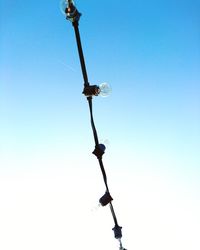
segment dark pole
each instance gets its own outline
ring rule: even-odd
[[[122,235],[122,227],[119,226],[112,202],[112,198],[109,191],[107,180],[106,172],[103,163],[102,157],[105,151],[105,147],[103,144],[99,144],[98,136],[94,121],[93,115],[92,104],[92,96],[97,95],[98,95],[99,91],[99,87],[95,85],[90,86],[88,79],[84,56],[81,41],[79,29],[79,21],[81,14],[82,13],[79,13],[72,0],[68,0],[66,6],[65,10],[66,18],[67,19],[71,21],[74,28],[76,39],[79,56],[84,82],[84,88],[83,93],[87,98],[88,103],[89,107],[91,122],[91,127],[92,127],[95,144],[95,148],[93,152],[93,154],[97,157],[103,177],[104,182],[106,187],[106,191],[104,195],[99,200],[102,206],[110,205],[110,208],[111,212],[114,222],[115,225],[113,229],[115,238],[119,240],[120,244],[120,250],[126,250],[122,245],[121,241]]]

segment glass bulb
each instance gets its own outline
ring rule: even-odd
[[[106,97],[110,95],[112,91],[112,90],[109,84],[105,82],[99,85],[100,93],[99,93],[102,97]]]
[[[106,148],[109,148],[110,144],[110,143],[109,139],[100,138],[100,140],[102,143],[103,144],[104,144]]]
[[[66,15],[66,12],[65,11],[68,6],[68,1],[66,0],[61,0],[60,3],[60,9],[63,15]]]
[[[97,212],[102,206],[99,202],[97,206],[96,204],[91,210],[93,212]]]
[[[75,7],[75,4],[73,0],[61,0],[60,3],[60,9],[62,13],[62,14],[66,16],[66,9],[70,6],[68,5],[72,3]]]

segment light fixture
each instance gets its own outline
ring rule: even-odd
[[[63,15],[65,15],[67,19],[71,21],[72,23],[79,20],[80,19],[81,13],[80,14],[75,6],[75,4],[73,0],[61,0],[60,5],[61,13],[62,11]]]
[[[91,85],[85,86],[83,91],[82,93],[87,97],[92,96],[96,96],[101,95],[99,96],[105,97],[109,96],[112,91],[112,90],[109,84],[105,82],[99,85],[100,86],[95,85]]]
[[[111,86],[107,83],[105,81],[103,84],[102,82],[99,86],[100,90],[100,96],[105,97],[109,96],[111,94],[112,90]]]
[[[112,230],[114,231],[114,235],[116,239],[121,239],[122,237],[122,227],[120,227],[117,223],[114,228]]]
[[[104,166],[102,157],[105,152],[106,148],[104,144],[99,144],[98,134],[95,125],[93,114],[92,102],[93,96],[100,96],[104,97],[108,96],[111,92],[111,87],[107,83],[103,83],[99,85],[90,85],[88,79],[86,67],[82,47],[80,34],[79,29],[79,20],[81,16],[76,7],[73,0],[62,0],[60,4],[61,11],[65,15],[66,19],[71,22],[74,29],[77,45],[80,62],[84,83],[84,88],[82,93],[87,97],[88,104],[89,106],[91,126],[93,133],[95,144],[95,148],[92,153],[97,157],[102,174],[106,190],[105,194],[98,200],[103,207],[109,204],[110,209],[115,225],[113,229],[115,238],[119,240],[120,244],[120,250],[126,250],[122,245],[121,241],[122,235],[122,227],[119,226],[112,202],[113,199],[110,194],[108,185],[106,172]]]
[[[105,152],[106,148],[104,144],[98,144],[97,146],[96,144],[94,151],[92,153],[99,159],[101,159],[103,155]]]
[[[108,191],[99,199],[100,204],[103,206],[105,206],[110,203],[113,199]]]

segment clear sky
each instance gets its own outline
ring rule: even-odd
[[[90,84],[98,84],[107,81],[112,85],[112,95],[107,98],[94,98],[94,111],[96,124],[101,142],[108,141],[104,162],[119,224],[123,227],[123,242],[126,249],[145,250],[199,250],[200,214],[200,60],[200,0],[124,1],[86,1],[76,0],[76,4],[82,15],[80,22],[80,29]],[[103,195],[105,190],[98,163],[92,153],[94,146],[87,103],[82,93],[83,83],[73,29],[70,23],[66,21],[59,8],[59,1],[0,1],[0,250],[40,250],[117,249],[118,245],[113,236],[112,228],[114,224],[108,207],[97,209],[98,199]]]

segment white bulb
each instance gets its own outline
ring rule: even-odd
[[[105,82],[99,85],[100,93],[99,93],[102,97],[106,97],[110,95],[112,91],[112,90],[109,84]]]
[[[91,210],[92,212],[96,212],[102,207],[100,203],[99,204],[94,206]]]
[[[61,0],[60,3],[60,9],[63,15],[66,15],[66,12],[65,11],[68,6],[68,1],[66,0]]]
[[[110,143],[109,139],[101,139],[100,142],[101,140],[103,145],[104,144],[107,149],[110,145]]]
[[[66,10],[69,6],[69,3],[72,3],[75,7],[75,4],[73,0],[67,1],[69,0],[61,0],[60,3],[60,9],[62,13],[62,14],[66,16]]]

